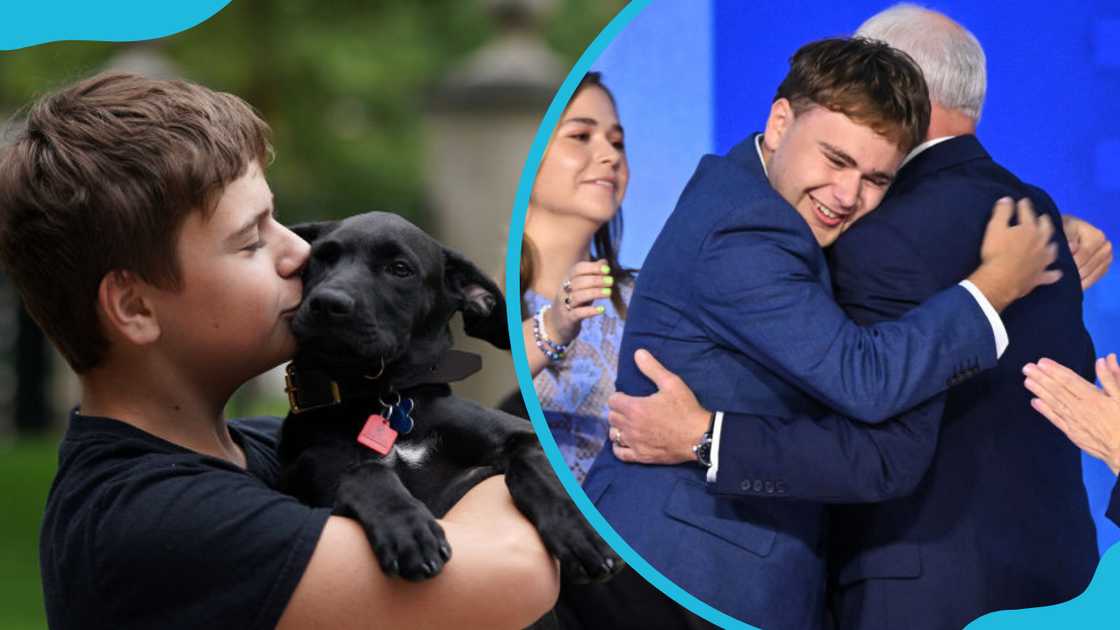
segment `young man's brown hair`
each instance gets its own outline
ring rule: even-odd
[[[179,229],[190,212],[211,213],[223,188],[243,174],[254,159],[264,166],[271,154],[268,125],[240,98],[183,81],[155,80],[132,74],[102,73],[40,98],[28,111],[25,127],[0,155],[0,261],[21,294],[25,307],[79,374],[98,365],[109,344],[99,323],[97,299],[99,285],[107,273],[123,269],[160,288],[178,289],[180,278],[176,246]]]
[[[779,87],[774,100],[786,98],[797,115],[815,105],[843,114],[894,142],[905,154],[924,141],[930,118],[930,106],[927,87],[920,69],[908,55],[880,41],[857,37],[819,40],[801,47],[791,58],[789,72]]]

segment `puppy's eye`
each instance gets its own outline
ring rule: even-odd
[[[392,274],[399,277],[407,277],[412,275],[412,270],[405,262],[397,261],[390,264],[386,267],[387,271]]]

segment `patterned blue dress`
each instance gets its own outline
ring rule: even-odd
[[[558,362],[550,362],[534,379],[534,385],[548,424],[568,466],[578,481],[582,483],[591,465],[607,440],[608,426],[608,398],[613,393],[624,322],[610,300],[605,298],[594,303],[605,307],[605,313],[583,321],[579,335],[569,346],[565,358]],[[531,315],[551,300],[529,290],[525,292],[525,302]],[[618,286],[623,302],[628,304],[633,290],[633,282],[622,282]]]

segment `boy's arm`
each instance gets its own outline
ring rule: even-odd
[[[767,478],[782,479],[786,496],[830,502],[873,502],[908,495],[924,477],[937,444],[946,397],[943,393],[879,426],[864,425],[835,414],[816,419],[805,417],[785,419],[751,417],[725,418],[721,437],[727,440],[720,448],[721,464],[713,484],[713,492],[758,495],[756,480],[761,480],[764,494]],[[878,325],[885,320],[914,315],[938,292],[940,280],[913,246],[884,221],[870,221],[857,226],[841,238],[832,250],[835,296],[847,315],[860,325]],[[1041,212],[1056,222],[1058,216],[1050,199],[1043,193],[1037,197]],[[962,227],[961,238],[969,238],[969,229]],[[1020,223],[1027,219],[1020,208]]]
[[[360,526],[352,520],[333,516],[328,520],[309,563],[277,627],[282,629],[320,627],[345,629],[398,627],[417,628],[520,628],[530,625],[551,608],[558,597],[559,575],[557,564],[544,548],[534,528],[515,508],[505,487],[504,477],[490,477],[471,490],[440,520],[453,554],[439,575],[423,582],[409,582],[383,573]]]
[[[905,312],[911,303],[896,304],[910,295],[922,294],[921,305],[897,319],[861,326],[850,320],[835,302],[813,269],[822,263],[812,247],[788,234],[742,227],[717,231],[707,239],[695,268],[695,310],[711,337],[748,355],[841,414],[869,422],[880,422],[995,364],[1006,345],[1006,334],[997,312],[1040,285],[1056,282],[1062,272],[1046,270],[1057,254],[1050,211],[1037,219],[1029,199],[1015,204],[1007,197],[998,202],[983,232],[979,265],[966,282],[935,293],[923,293],[930,279],[915,246],[886,222],[876,222],[872,231],[856,225],[846,247],[858,240],[868,263],[851,273],[874,277],[860,286],[872,299],[890,302],[889,311]],[[1019,223],[1008,225],[1014,212]]]
[[[747,354],[838,413],[868,422],[882,421],[929,398],[970,374],[995,366],[997,358],[996,333],[979,303],[965,288],[957,285],[935,294],[920,307],[896,320],[865,327],[853,323],[813,273],[804,252],[790,251],[765,235],[743,232],[710,239],[696,268],[705,278],[696,277],[698,317],[714,339]],[[904,260],[914,256],[898,238],[887,237],[877,244],[877,251],[891,250],[876,258],[889,261],[896,254]],[[896,265],[889,284],[898,287],[923,280],[910,272],[912,265]]]
[[[857,422],[840,412],[818,417],[803,415],[790,418],[765,417],[743,413],[723,413],[713,448],[713,468],[708,475],[712,492],[833,502],[875,502],[909,494],[924,475],[936,447],[945,397],[943,393],[884,423],[873,425]],[[842,256],[835,270],[837,297],[843,305],[845,318],[850,317],[858,324],[868,325],[901,317],[938,291],[937,281],[906,243],[880,224],[869,224],[843,237],[832,254]],[[689,424],[689,434],[706,431],[708,412],[697,403],[688,386],[658,364],[635,357],[640,369],[658,385],[658,394],[642,399],[617,394],[611,398],[612,424],[622,424],[624,440],[652,453],[675,453],[678,461],[684,461],[681,448],[691,446],[676,438],[673,445],[650,447],[656,435],[670,435],[670,422],[675,425]],[[862,264],[861,252],[876,251],[875,260],[886,260],[888,255],[897,255],[895,265]],[[641,457],[627,459],[630,453],[615,448],[615,453],[626,461],[644,461]]]

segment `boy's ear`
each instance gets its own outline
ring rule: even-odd
[[[160,326],[154,312],[146,298],[144,289],[147,285],[132,272],[121,270],[112,270],[102,278],[98,291],[98,303],[111,335],[123,337],[133,344],[142,345],[153,342],[160,337]]]
[[[444,248],[444,264],[445,286],[450,298],[456,309],[463,313],[464,331],[470,336],[482,339],[501,349],[509,349],[510,345],[504,299],[501,291],[493,281],[468,260],[454,251]]]
[[[766,149],[772,152],[777,150],[793,123],[796,115],[789,100],[781,97],[773,102],[767,121],[763,138],[763,143]]]
[[[319,221],[297,224],[289,227],[289,229],[309,243],[313,243],[317,239],[333,230],[337,225],[339,221]]]

